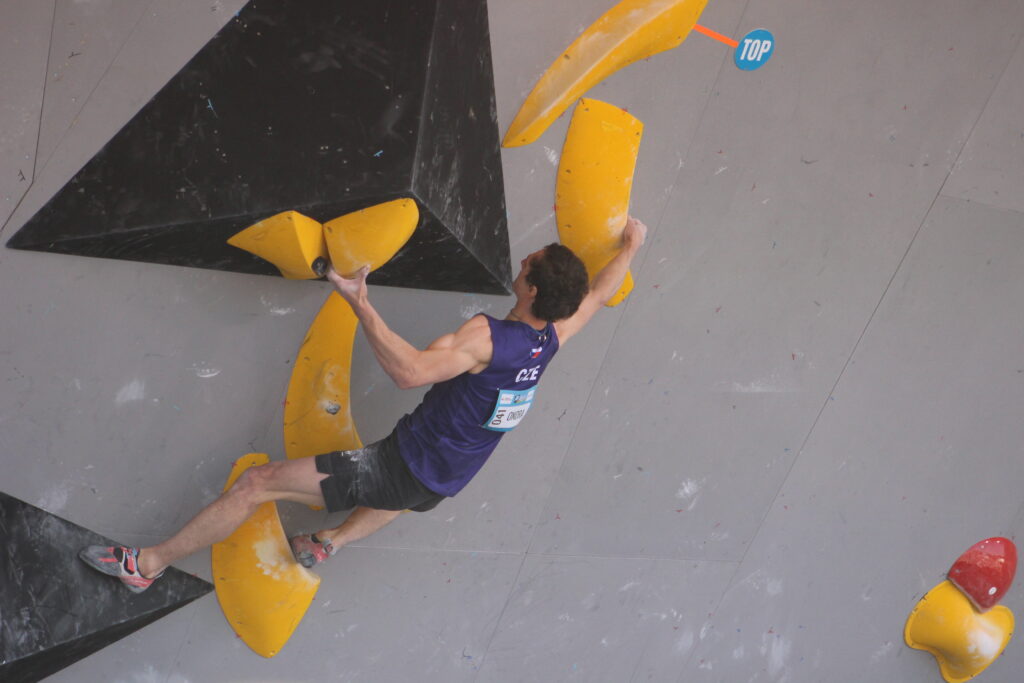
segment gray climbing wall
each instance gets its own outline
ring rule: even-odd
[[[125,680],[550,681],[784,683],[878,680],[923,683],[941,680],[930,656],[903,646],[901,629],[910,610],[964,549],[984,537],[1024,532],[1022,500],[1024,247],[1023,6],[1017,2],[792,3],[715,0],[700,23],[734,38],[763,25],[778,39],[771,62],[751,74],[735,68],[729,48],[700,34],[597,85],[589,95],[627,108],[645,123],[632,207],[652,230],[635,266],[636,288],[626,305],[604,312],[564,349],[545,377],[537,407],[466,491],[426,515],[408,515],[323,566],[321,591],[290,643],[270,662],[253,655],[230,631],[212,597],[197,601],[53,678],[58,681],[92,680],[117,669]],[[324,284],[0,249],[0,460],[5,491],[105,535],[145,544],[172,532],[219,492],[234,457],[253,449],[282,457],[281,408],[295,352],[328,290]],[[241,2],[44,1],[0,6],[0,205],[8,238],[236,12]],[[565,46],[611,4],[610,0],[490,0],[490,16],[499,123],[503,133],[529,89]],[[562,117],[532,146],[502,151],[513,263],[554,238],[554,176],[569,117]],[[378,288],[370,293],[385,319],[413,343],[425,344],[480,310],[504,316],[511,298]],[[421,394],[391,385],[360,336],[353,364],[353,413],[363,439],[380,438]],[[979,681],[1012,683],[1024,666],[1024,650],[1016,640]],[[324,525],[322,513],[281,505],[287,529],[306,530]],[[209,556],[204,551],[178,565],[209,579]],[[1003,603],[1024,614],[1020,579]]]

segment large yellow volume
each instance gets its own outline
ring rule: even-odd
[[[258,222],[228,239],[229,244],[254,254],[274,264],[286,279],[315,279],[323,276],[326,271],[328,254],[323,227],[319,222],[296,211],[285,211]]]
[[[937,660],[942,677],[949,683],[961,683],[978,675],[1000,656],[1013,634],[1015,616],[1007,607],[997,605],[984,613],[979,613],[964,594],[947,580],[936,586],[921,599],[908,618],[905,628],[905,640],[910,647],[930,652]]]
[[[284,407],[284,439],[287,458],[305,457],[333,451],[362,448],[350,411],[350,376],[353,343],[358,321],[350,306],[337,292],[332,292],[311,325],[295,361]]]
[[[295,562],[273,501],[259,506],[256,512],[227,539],[212,546],[212,568],[216,594],[223,612],[237,634],[252,650],[265,657],[272,657],[280,651],[304,616],[318,589],[320,578]],[[268,463],[267,454],[249,454],[236,461],[225,487],[226,491],[247,468]]]
[[[349,277],[365,265],[369,265],[371,270],[375,270],[391,259],[412,235],[419,221],[419,213],[415,200],[402,198],[369,207],[329,221],[323,227],[332,264],[341,275]]]
[[[576,107],[567,134],[560,161],[556,185],[556,219],[560,241],[575,252],[584,263],[591,279],[620,251],[622,233],[627,219],[633,177],[644,124],[623,109],[597,100],[582,99]],[[628,273],[621,288],[606,304],[613,307],[624,300],[633,287],[632,275]]]
[[[565,109],[594,85],[625,66],[681,44],[699,19],[707,0],[622,0],[594,23],[559,56],[542,76],[524,102],[504,137],[503,146],[513,147],[533,143]]]

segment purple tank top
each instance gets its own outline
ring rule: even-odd
[[[485,315],[490,327],[493,354],[490,364],[479,374],[465,373],[432,386],[418,407],[400,420],[397,426],[400,453],[411,471],[425,486],[439,494],[452,496],[462,489],[479,470],[497,445],[503,433],[516,426],[530,406],[538,380],[560,345],[552,323],[539,332],[523,322],[501,320]]]

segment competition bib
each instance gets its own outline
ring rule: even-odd
[[[483,427],[490,430],[504,432],[509,431],[516,427],[527,413],[532,403],[536,387],[523,390],[500,390],[494,411]]]

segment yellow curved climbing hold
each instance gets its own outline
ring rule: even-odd
[[[583,260],[591,279],[617,254],[621,246],[621,236],[627,219],[633,176],[644,124],[623,109],[597,100],[582,99],[575,109],[566,137],[559,165],[556,186],[556,218],[560,241],[571,249]],[[606,304],[613,307],[624,300],[633,287],[632,275],[628,273],[619,292]]]
[[[1014,618],[1012,611],[1003,606],[996,606],[984,613],[979,613],[965,596],[947,579],[926,594],[911,613],[905,627],[905,640],[910,647],[930,652],[937,660],[943,678],[950,683],[959,683],[975,677],[1000,656],[1013,634]]]
[[[503,147],[516,147],[534,142],[565,109],[594,85],[620,69],[636,61],[678,46],[683,42],[698,20],[708,0],[622,0],[597,20],[558,57],[543,75],[527,97],[504,137]]]
[[[275,502],[268,502],[259,506],[256,512],[228,538],[212,546],[212,566],[215,589],[222,610],[235,631],[249,647],[259,654],[267,658],[275,656],[288,640],[309,607],[318,589],[320,578],[299,565],[294,559],[279,519]],[[268,463],[267,454],[247,454],[235,463],[224,489],[228,490],[247,468]]]
[[[344,276],[350,276],[365,265],[369,265],[371,270],[375,270],[391,259],[408,240],[415,230],[419,221],[419,212],[415,201],[407,197],[372,206],[329,221],[323,226],[331,261],[337,271]]]
[[[315,279],[323,276],[326,271],[328,253],[323,227],[319,222],[296,211],[285,211],[258,222],[228,239],[229,244],[254,254],[274,264],[286,279]]]
[[[337,292],[332,292],[311,325],[297,356],[288,389],[284,413],[284,439],[287,458],[300,458],[338,450],[349,450],[363,447],[350,413],[350,380],[352,349],[358,321],[350,306]]]

